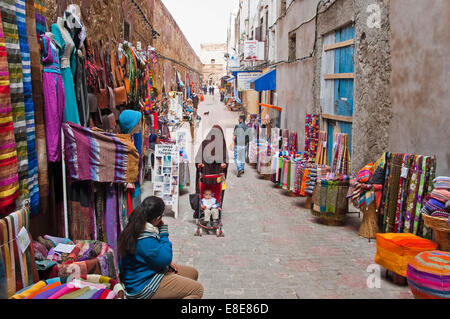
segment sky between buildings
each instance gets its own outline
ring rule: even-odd
[[[205,43],[226,43],[227,39],[227,30],[229,23],[230,13],[239,6],[239,0],[162,0],[162,1],[173,17],[196,53],[200,56],[200,44]]]

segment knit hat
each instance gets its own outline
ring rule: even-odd
[[[139,122],[142,116],[141,112],[130,110],[126,110],[121,113],[121,114],[119,118],[119,123],[122,130],[124,134],[129,134],[136,126]]]

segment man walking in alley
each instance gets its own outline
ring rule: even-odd
[[[236,164],[238,173],[237,176],[240,177],[245,173],[245,164],[246,152],[247,146],[250,140],[249,133],[251,132],[245,122],[246,118],[245,115],[240,115],[239,120],[239,124],[235,127],[233,136],[234,148],[234,157]]]

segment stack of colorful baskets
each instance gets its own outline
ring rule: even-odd
[[[446,251],[450,251],[450,211],[447,204],[450,202],[450,177],[441,176],[433,180],[434,188],[433,192],[429,195],[427,197],[421,212],[426,226],[434,231],[435,237],[440,246],[440,250]]]

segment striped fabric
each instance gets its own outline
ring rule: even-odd
[[[23,88],[25,108],[25,113],[27,136],[28,171],[28,184],[30,199],[31,214],[33,215],[37,214],[39,207],[38,167],[38,164],[36,150],[36,142],[34,116],[34,109],[33,94],[31,74],[30,49],[29,48],[26,24],[25,5],[25,0],[15,0],[17,24],[19,36],[20,51],[22,60],[23,82]]]
[[[22,66],[18,32],[15,3],[15,0],[5,0],[0,2],[0,7],[2,16],[3,28],[7,53],[10,81],[11,100],[12,106],[14,128],[19,167],[18,171],[19,177],[19,196],[16,202],[17,207],[25,207],[25,201],[29,199],[28,176],[28,163],[27,140],[27,127],[25,113],[23,78]]]
[[[44,115],[44,106],[43,81],[41,67],[41,57],[40,48],[37,40],[36,23],[36,11],[34,5],[34,0],[25,0],[26,6],[26,24],[30,54],[32,90],[34,106],[34,115],[36,130],[36,153],[39,154],[38,159],[38,181],[40,198],[39,203],[41,211],[46,211],[49,191],[47,154]]]
[[[24,208],[9,215],[0,221],[0,246],[4,250],[6,274],[7,277],[8,295],[11,296],[16,292],[39,281],[35,260],[33,244],[31,242],[25,253],[22,253],[17,240],[17,236],[23,227],[28,231],[30,226],[30,214],[29,209]]]
[[[35,0],[34,3],[35,10],[36,14],[35,19],[36,17],[36,30],[37,34],[44,34],[46,31],[46,22],[45,15],[46,11],[45,4],[43,0]]]
[[[14,208],[14,203],[18,195],[19,188],[18,179],[18,173],[17,154],[14,133],[12,109],[11,104],[10,89],[9,74],[6,49],[3,31],[1,15],[0,16],[0,213],[4,212],[6,214],[10,213]]]
[[[450,299],[450,252],[434,251],[419,253],[408,265],[407,274],[408,283],[415,297],[421,299]]]
[[[92,130],[73,123],[63,123],[65,142],[65,148],[67,164],[69,172],[69,176],[74,180],[85,181],[121,183],[135,183],[138,179],[138,174],[139,154],[131,139],[131,135],[123,134],[112,134],[96,129]]]

